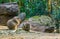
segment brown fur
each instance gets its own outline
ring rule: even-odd
[[[13,18],[9,20],[8,19],[7,25],[10,30],[16,30],[18,26],[21,22],[21,20],[17,17],[15,17]]]
[[[30,24],[26,24],[21,28],[26,31],[30,31]]]

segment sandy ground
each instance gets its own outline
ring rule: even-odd
[[[9,29],[7,28],[9,27],[5,26],[0,25],[0,29]]]
[[[0,39],[60,39],[60,34],[56,33],[47,33],[37,32],[33,32],[27,33],[29,32],[25,33],[21,32],[20,34],[16,34],[12,35],[11,34],[7,35],[0,35]],[[0,29],[9,29],[5,26],[0,26]]]
[[[21,34],[9,35],[4,35],[0,36],[0,39],[60,39],[60,35],[58,34],[52,34],[40,33],[41,34],[35,33],[21,33]]]

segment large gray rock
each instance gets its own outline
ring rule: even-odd
[[[21,29],[23,26],[24,25],[27,23],[31,24],[30,25],[30,30],[37,31],[39,31],[44,32],[45,30],[46,29],[50,27],[54,27],[52,23],[51,24],[52,20],[50,17],[42,15],[43,16],[35,16],[28,19],[28,21],[25,21],[20,24]]]
[[[48,16],[42,15],[40,17],[36,16],[34,16],[30,18],[29,17],[29,21],[36,23],[38,23],[45,26],[54,26],[52,19]]]
[[[14,15],[18,14],[18,4],[16,3],[2,3],[4,4],[0,4],[0,14],[5,14]]]
[[[32,31],[43,32],[52,33],[56,32],[55,29],[55,27],[45,26],[42,25],[38,23],[34,23],[29,21],[25,21],[21,23],[19,27],[19,28],[23,28],[26,24],[31,24],[29,26],[30,28],[29,29]],[[27,30],[28,28],[28,27],[26,28]]]
[[[36,23],[28,21],[26,21],[22,22],[19,26],[19,28],[25,27],[23,26],[27,24],[27,23],[30,24],[30,30],[35,31],[44,32],[47,27],[48,29],[48,26],[44,26],[38,23]]]

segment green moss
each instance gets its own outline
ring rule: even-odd
[[[33,16],[34,19],[40,18],[40,16]]]

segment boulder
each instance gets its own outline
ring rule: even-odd
[[[19,10],[17,9],[19,9],[17,3],[2,3],[4,4],[0,4],[0,25],[6,25],[6,22],[10,19],[17,15],[18,15]]]
[[[29,19],[21,23],[19,27],[22,28],[26,23],[30,24],[30,30],[33,30],[33,31],[40,31],[40,32],[45,32],[45,29],[46,29],[48,28],[51,27],[51,22],[52,22],[52,19],[50,17],[42,15],[42,16],[34,16],[34,17],[29,18]],[[53,28],[54,26],[52,26]],[[52,24],[53,25],[53,24]]]
[[[29,24],[30,30],[35,31],[44,32],[44,30],[49,26],[44,26],[38,23],[34,23],[29,21],[25,21],[21,23],[18,28],[22,28],[27,24]],[[28,29],[27,27],[26,29]]]
[[[13,15],[17,15],[19,10],[17,3],[2,3],[4,4],[0,4],[0,14],[4,14]]]

